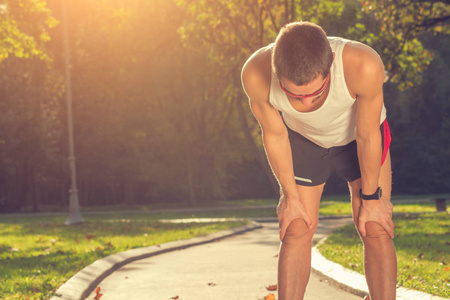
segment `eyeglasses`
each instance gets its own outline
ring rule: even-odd
[[[294,94],[286,90],[283,86],[281,82],[279,82],[280,84],[281,89],[288,95],[292,97],[297,98],[304,99],[316,96],[320,94],[327,88],[329,80],[330,74],[330,73],[326,76],[325,82],[320,89],[315,92],[311,94],[306,95],[302,95]]]

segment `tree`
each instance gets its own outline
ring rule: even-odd
[[[393,161],[393,168],[395,176],[393,183],[396,191],[400,193],[447,193],[449,188],[450,152],[450,141],[448,133],[450,126],[449,118],[450,112],[449,98],[450,94],[450,89],[445,79],[450,76],[450,67],[448,59],[450,42],[450,36],[435,35],[431,33],[427,33],[420,37],[425,46],[433,53],[433,61],[424,73],[424,78],[421,84],[415,85],[406,91],[401,92],[390,87],[389,94],[396,100],[391,102],[388,108],[395,122],[391,122],[393,136],[392,153],[398,158]]]
[[[51,58],[46,48],[46,44],[49,40],[49,29],[55,26],[57,22],[51,15],[44,1],[22,1],[6,1],[0,8],[0,118],[1,122],[0,141],[0,178],[2,178],[0,186],[0,209],[8,211],[17,210],[25,204],[32,205],[34,210],[38,210],[38,202],[45,192],[44,187],[52,180],[48,170],[59,165],[58,156],[60,149],[59,139],[61,135],[59,128],[60,108],[56,94],[61,91],[61,77],[51,69]],[[44,160],[49,164],[39,164]]]

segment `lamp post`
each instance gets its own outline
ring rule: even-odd
[[[76,171],[74,147],[73,127],[72,108],[72,96],[70,72],[70,57],[68,33],[67,0],[62,0],[63,18],[64,38],[65,66],[66,88],[67,109],[68,117],[69,154],[69,164],[71,180],[71,186],[69,192],[69,216],[65,223],[65,224],[70,225],[83,222],[80,211],[77,186],[76,181]]]

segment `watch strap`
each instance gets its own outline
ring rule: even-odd
[[[381,187],[378,187],[374,194],[367,195],[362,193],[362,189],[361,188],[359,192],[361,200],[378,200],[380,199],[382,195],[382,191]]]

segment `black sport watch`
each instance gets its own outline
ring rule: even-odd
[[[361,200],[379,200],[382,196],[382,191],[381,187],[378,187],[374,194],[368,195],[366,195],[362,193],[362,189],[361,188],[359,192]]]

